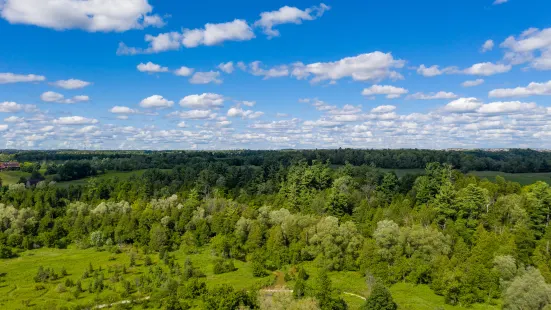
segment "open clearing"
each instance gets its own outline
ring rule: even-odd
[[[129,253],[133,248],[124,248],[123,253],[118,254],[92,249],[81,250],[72,247],[68,249],[41,249],[23,252],[18,258],[0,260],[0,309],[23,309],[27,307],[48,305],[69,306],[86,304],[93,306],[117,303],[123,301],[119,294],[123,289],[121,283],[110,281],[114,268],[125,266],[127,271],[123,278],[132,280],[148,270],[143,264],[144,254],[137,254],[136,267],[129,267],[130,261]],[[206,275],[204,279],[208,286],[228,284],[238,289],[249,289],[256,286],[268,286],[275,283],[275,274],[262,278],[252,277],[252,269],[249,263],[234,261],[237,271],[216,275],[212,271],[216,257],[212,256],[209,248],[204,248],[200,253],[187,255],[181,251],[173,252],[178,263],[182,265],[187,257]],[[468,309],[463,307],[444,305],[444,297],[435,295],[426,285],[416,285],[400,283],[390,287],[393,297],[401,309],[415,310],[428,309]],[[329,272],[334,287],[346,301],[351,309],[359,309],[365,301],[357,296],[368,296],[368,291],[362,272]],[[57,287],[68,278],[76,282],[91,263],[95,269],[100,268],[105,272],[105,285],[109,288],[98,294],[93,294],[86,291],[92,280],[90,277],[81,281],[85,291],[77,299],[72,295],[70,287],[66,292],[58,292]],[[53,268],[58,275],[62,267],[66,268],[69,276],[44,284],[44,289],[37,290],[33,279],[39,266]],[[312,261],[303,265],[310,275],[315,275],[317,269]],[[154,264],[166,268],[156,254],[149,254]],[[125,300],[143,300],[149,297],[134,293]],[[488,305],[474,305],[471,309],[499,309]],[[294,282],[284,283],[287,289],[292,289]],[[197,309],[201,308],[200,300],[194,305]],[[135,308],[141,308],[136,303]]]

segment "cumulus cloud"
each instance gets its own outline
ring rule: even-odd
[[[208,72],[198,72],[194,73],[189,82],[193,84],[207,84],[211,83],[220,84],[223,82],[219,77],[220,77],[220,72],[216,71],[210,71]]]
[[[420,75],[427,77],[431,77],[438,76],[444,74],[458,73],[456,72],[458,71],[457,67],[448,67],[441,69],[438,65],[434,65],[429,67],[427,67],[423,64],[418,67],[416,72]]]
[[[513,64],[520,64],[530,62],[530,67],[531,67],[537,70],[551,70],[551,28],[547,28],[542,30],[535,28],[530,28],[521,33],[518,37],[510,36],[499,46],[509,51],[505,55],[505,60],[506,60]]]
[[[185,76],[185,77],[193,75],[194,69],[183,66],[182,66],[173,73],[176,75],[181,76]]]
[[[516,101],[510,102],[493,102],[483,105],[477,109],[477,113],[488,114],[500,114],[515,113],[534,109],[538,106],[534,103],[527,103]]]
[[[120,0],[114,1],[92,0],[83,1],[79,0],[4,0],[0,8],[2,18],[13,24],[25,24],[58,30],[75,29],[80,29],[91,32],[121,32],[133,29],[142,29],[149,26],[162,27],[165,23],[160,16],[151,14],[153,7],[145,0]]]
[[[461,84],[464,87],[474,87],[480,85],[484,83],[484,79],[477,79],[475,80],[470,80],[466,81]]]
[[[65,98],[65,96],[59,93],[51,91],[47,91],[40,96],[41,100],[45,102],[52,102],[66,104],[73,104],[81,102],[86,102],[90,100],[90,98],[89,97],[85,95],[81,95],[75,96],[71,98]]]
[[[275,37],[281,35],[278,30],[273,29],[274,26],[291,23],[294,24],[300,24],[304,21],[309,21],[314,20],[322,16],[324,12],[330,9],[330,7],[322,3],[318,6],[314,6],[303,10],[293,7],[285,6],[276,11],[264,12],[260,14],[261,17],[254,25],[263,29],[264,33],[270,37]]]
[[[10,73],[0,73],[0,84],[20,83],[23,82],[39,82],[47,80],[44,76],[32,74],[25,75]]]
[[[197,120],[212,119],[216,118],[217,114],[212,112],[211,110],[191,110],[189,111],[173,112],[167,115],[170,117],[177,117],[183,119],[190,119]]]
[[[297,63],[293,64],[293,68],[292,75],[298,79],[304,79],[313,76],[312,83],[328,80],[335,81],[348,77],[355,81],[380,81],[389,78],[394,80],[403,79],[403,76],[393,69],[403,68],[405,61],[394,58],[391,53],[385,53],[377,51],[372,53],[362,54],[357,56],[344,58],[334,62],[319,62],[306,65],[302,63]]]
[[[4,102],[0,103],[0,113],[13,113],[21,111],[23,108],[23,106],[14,102]]]
[[[447,112],[454,113],[471,112],[475,111],[480,107],[482,106],[482,102],[476,98],[472,97],[468,98],[460,98],[449,103],[442,109]]]
[[[19,123],[24,121],[24,118],[15,116],[11,116],[4,119],[4,121],[8,123]]]
[[[441,91],[440,92],[425,94],[421,92],[418,92],[407,97],[408,99],[425,100],[446,99],[454,99],[458,97],[457,95],[451,92],[447,92]]]
[[[153,73],[167,72],[170,70],[166,67],[163,67],[157,64],[151,63],[153,62],[149,62],[147,63],[140,63],[137,67],[138,71],[142,72]]]
[[[235,19],[234,21],[225,23],[213,24],[210,23],[206,24],[204,28],[200,29],[184,29],[182,43],[186,48],[193,48],[202,45],[211,46],[220,44],[226,41],[245,41],[253,39],[255,36],[251,28],[245,20]]]
[[[223,96],[218,94],[210,93],[205,93],[201,94],[196,94],[187,96],[180,100],[179,104],[183,107],[187,108],[203,110],[208,110],[214,108],[219,108],[223,106],[225,100]]]
[[[80,116],[71,116],[69,117],[61,117],[57,119],[54,120],[54,123],[60,125],[80,125],[91,124],[95,124],[99,122],[97,119],[88,118]]]
[[[511,88],[507,89],[496,89],[489,92],[489,97],[499,98],[514,97],[520,97],[538,95],[547,95],[547,96],[551,95],[551,80],[545,83],[541,83],[531,82],[528,86],[524,87]]]
[[[289,75],[289,68],[287,65],[283,65],[274,67],[268,69],[264,69],[260,66],[263,64],[259,61],[255,61],[249,64],[251,74],[257,76],[263,76],[265,80],[266,79],[280,77],[284,77]]]
[[[9,129],[9,126],[5,124],[0,124],[0,132],[3,132]]]
[[[55,82],[51,83],[51,85],[62,88],[70,90],[76,89],[80,89],[88,86],[92,84],[89,82],[76,79],[69,79],[67,80],[59,80]]]
[[[229,117],[240,117],[244,119],[255,119],[264,115],[264,113],[259,111],[245,110],[239,107],[233,107],[228,110],[227,115]]]
[[[396,108],[395,106],[389,105],[383,105],[372,109],[371,112],[372,113],[377,113],[375,114],[384,113],[388,113],[393,112]]]
[[[234,65],[233,62],[229,61],[231,62],[223,63],[219,64],[218,69],[219,69],[223,72],[229,74],[233,73],[234,69]]]
[[[154,108],[159,109],[172,107],[174,103],[175,102],[166,99],[162,96],[158,95],[154,95],[144,99],[140,102],[140,106],[144,108]]]
[[[362,93],[362,95],[367,96],[382,95],[386,95],[386,98],[391,99],[399,98],[400,96],[408,93],[407,89],[397,87],[388,85],[374,85],[372,86],[364,89]]]
[[[496,64],[489,62],[479,63],[475,64],[468,68],[462,71],[465,74],[473,75],[488,76],[508,72],[512,69],[512,65]]]
[[[481,50],[483,53],[486,52],[493,50],[495,44],[493,40],[487,40],[482,46]]]
[[[125,106],[115,106],[108,111],[115,114],[134,114],[138,113],[138,111]]]

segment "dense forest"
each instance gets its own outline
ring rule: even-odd
[[[198,300],[204,309],[280,309],[275,306],[267,307],[257,297],[258,287],[240,291],[228,286],[206,286],[201,270],[188,261],[181,263],[174,259],[173,252],[196,253],[208,247],[219,260],[214,273],[229,273],[235,269],[234,262],[250,262],[255,278],[292,266],[294,271],[284,274],[293,284],[293,305],[279,308],[314,309],[346,309],[347,305],[331,285],[326,272],[361,271],[370,290],[363,309],[397,309],[387,288],[401,282],[428,286],[450,305],[500,305],[505,309],[543,309],[551,304],[551,227],[551,189],[547,183],[540,182],[524,187],[498,177],[495,182],[465,174],[460,170],[493,169],[505,171],[549,171],[551,154],[524,150],[505,152],[457,152],[410,150],[363,151],[359,150],[323,150],[319,151],[280,151],[127,153],[23,152],[11,155],[22,161],[57,161],[60,167],[72,162],[83,163],[92,170],[117,169],[148,169],[143,175],[127,179],[91,179],[86,186],[58,187],[46,180],[30,187],[20,184],[4,185],[0,191],[0,254],[3,260],[13,259],[23,253],[41,248],[91,248],[115,252],[123,246],[132,246],[142,255],[148,271],[132,281],[123,280],[122,299],[138,292],[152,293],[148,308],[192,309]],[[68,278],[63,287],[78,296],[84,290],[97,293],[107,289],[104,272],[90,265],[83,276],[88,286]],[[64,272],[37,265],[35,283],[45,283],[63,277]],[[377,168],[426,168],[423,174],[398,176],[383,172]],[[300,266],[308,263],[319,267],[318,274],[307,274]],[[163,263],[153,266],[148,255],[157,255]]]
[[[329,161],[332,165],[342,165],[349,163],[355,166],[372,165],[380,168],[399,169],[425,168],[428,163],[437,162],[442,164],[446,163],[463,172],[474,171],[498,171],[511,173],[532,172],[551,172],[551,152],[547,152],[525,149],[517,149],[496,151],[480,150],[466,150],[462,151],[401,149],[375,150],[344,149],[334,150],[298,150],[276,151],[252,151],[248,150],[236,151],[130,151],[15,151],[8,153],[11,158],[21,162],[51,162],[62,163],[68,161],[75,161],[88,163],[97,171],[107,170],[128,171],[153,168],[164,169],[172,169],[175,165],[202,163],[222,163],[231,166],[260,166],[280,164],[286,167],[301,160],[305,160],[310,163],[314,160],[325,162]]]

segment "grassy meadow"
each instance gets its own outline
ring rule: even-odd
[[[120,276],[131,282],[150,268],[144,265],[145,256],[139,251],[130,247],[123,249],[122,253],[114,254],[107,251],[99,251],[93,248],[81,250],[71,246],[69,249],[40,249],[21,253],[18,258],[0,260],[0,309],[25,309],[30,308],[41,309],[45,308],[52,309],[82,305],[94,306],[115,303],[125,299],[143,300],[149,296],[134,293],[129,297],[122,298],[120,294],[124,290],[120,281],[114,281],[115,270],[121,270],[124,265],[127,273]],[[209,248],[204,248],[200,253],[187,255],[181,251],[174,252],[177,262],[182,266],[187,257],[206,275],[204,279],[208,286],[227,284],[237,289],[248,289],[261,286],[267,287],[277,283],[277,288],[293,289],[294,282],[285,282],[280,271],[263,278],[253,278],[251,264],[235,260],[236,271],[217,275],[213,274],[213,265],[216,258],[212,256]],[[416,285],[400,283],[389,288],[400,309],[415,310],[433,309],[458,310],[467,308],[445,305],[443,297],[435,295],[426,285]],[[351,310],[360,309],[365,300],[351,294],[367,297],[369,293],[362,272],[329,272],[334,288],[347,303]],[[82,279],[83,272],[88,269],[90,262],[95,270],[99,268],[104,271],[106,289],[99,294],[90,293],[86,290],[91,284],[92,278]],[[62,268],[67,270],[68,275],[57,280],[44,283],[36,283],[33,279],[37,272],[39,266],[53,269],[59,276]],[[67,278],[75,282],[81,278],[83,291],[77,298],[73,294],[73,288],[62,289]],[[317,272],[314,262],[303,264],[310,276],[314,278]],[[154,264],[168,270],[159,259],[158,254],[148,254]],[[498,306],[474,305],[468,309],[498,309]],[[135,267],[130,267],[130,252],[138,253]],[[194,305],[195,309],[202,309],[199,299]],[[134,308],[141,309],[143,305],[135,304]]]
[[[1,172],[0,173],[0,178],[2,179],[2,183],[3,185],[7,185],[16,184],[22,176],[27,178],[32,174],[20,171],[3,171]]]

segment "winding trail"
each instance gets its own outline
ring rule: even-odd
[[[294,291],[290,289],[262,289],[261,292],[264,292],[270,294],[281,292],[291,293]],[[344,294],[362,299],[363,301],[367,300],[366,298],[360,295],[354,293],[348,292],[341,292]]]
[[[101,309],[114,306],[121,304],[127,304],[138,301],[149,300],[150,298],[150,296],[148,296],[143,298],[134,300],[124,300],[117,302],[109,304],[104,304],[95,306],[94,309]]]

